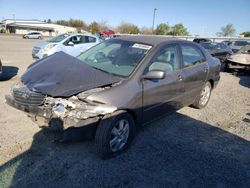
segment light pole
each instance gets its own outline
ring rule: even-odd
[[[153,34],[154,30],[154,26],[155,18],[155,14],[157,10],[157,8],[154,8],[153,17],[152,31]]]
[[[13,14],[14,24],[16,22],[15,18],[15,14]]]

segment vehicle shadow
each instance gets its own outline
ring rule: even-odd
[[[3,72],[0,76],[0,81],[5,81],[9,80],[15,76],[17,75],[19,68],[14,66],[3,66],[2,69],[3,67]]]
[[[240,78],[239,84],[245,87],[250,88],[250,74],[247,75],[247,74],[243,75],[238,75],[236,76]]]
[[[106,160],[102,160],[96,156],[94,145],[92,141],[79,142],[64,144],[53,142],[54,134],[48,133],[43,129],[34,136],[32,145],[29,150],[9,161],[0,167],[0,187],[95,187],[248,187],[250,183],[250,142],[242,138],[214,126],[181,114],[177,112],[176,113],[140,128],[132,145],[128,151],[119,156]]]

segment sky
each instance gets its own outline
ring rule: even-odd
[[[49,19],[53,21],[64,19],[67,20],[70,18],[83,20],[88,24],[94,21],[108,22],[107,24],[114,27],[118,26],[122,22],[127,22],[132,23],[140,27],[152,27],[154,8],[157,8],[155,19],[155,27],[161,23],[167,23],[171,26],[178,23],[182,23],[187,28],[189,33],[193,35],[207,35],[212,36],[221,30],[221,27],[231,23],[234,25],[237,34],[246,31],[250,31],[250,0],[108,0],[104,1],[98,0],[90,0],[86,1],[82,0],[44,0],[40,1],[28,0],[0,0],[0,20],[12,18],[14,13],[16,19],[36,19],[40,20]]]

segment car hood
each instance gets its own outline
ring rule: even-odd
[[[228,60],[232,62],[235,62],[241,64],[250,65],[250,54],[233,54],[233,56],[232,54]]]
[[[96,88],[110,85],[117,82],[121,81],[121,78],[114,76],[96,69],[84,63],[80,60],[64,53],[65,52],[58,52],[39,61],[30,66],[21,78],[22,83],[31,90],[45,94],[54,97],[69,97],[77,94],[81,92]]]
[[[48,45],[49,44],[53,44],[51,42],[45,41],[41,41],[43,42],[39,42],[34,45],[34,47],[42,48]],[[56,44],[58,43],[53,43]]]

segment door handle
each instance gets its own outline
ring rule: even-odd
[[[178,75],[178,81],[182,81],[183,79],[181,75]]]

